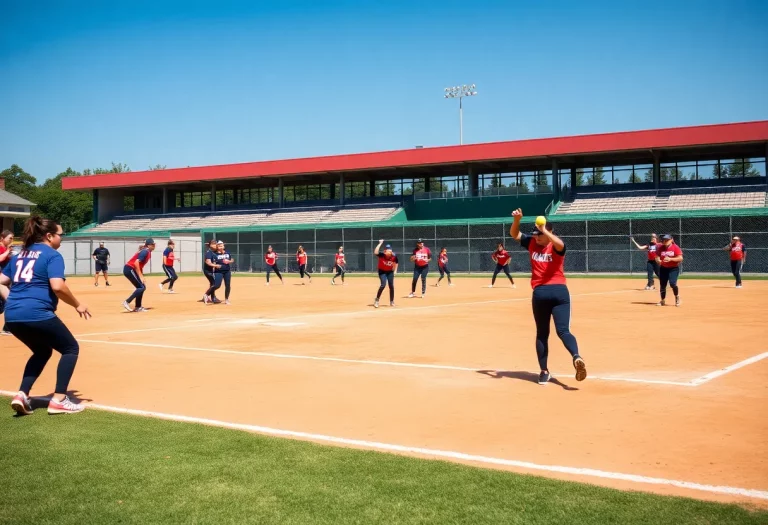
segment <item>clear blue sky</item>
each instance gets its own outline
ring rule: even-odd
[[[125,162],[136,172],[158,163],[171,167],[214,164],[452,144],[458,142],[458,103],[441,98],[445,86],[474,82],[480,94],[465,103],[465,143],[625,130],[768,119],[768,1],[549,1],[545,0],[467,1],[276,1],[208,2],[184,1],[76,2],[5,0],[0,2],[0,170],[15,162],[42,181],[69,167],[79,170]]]

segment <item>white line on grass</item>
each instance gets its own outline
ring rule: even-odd
[[[768,491],[717,485],[703,484],[685,481],[604,471],[596,469],[539,464],[526,461],[496,458],[465,453],[392,444],[339,437],[253,425],[234,423],[203,418],[94,404],[86,404],[90,408],[117,413],[181,422],[200,424],[269,435],[349,446],[360,448],[462,461],[579,476],[616,480],[641,484],[670,486],[690,490],[768,500]],[[0,395],[13,396],[16,392],[0,390]]]
[[[741,361],[716,371],[714,371],[691,381],[692,386],[698,386],[738,369],[760,361],[768,357],[768,352],[764,352],[762,353]]]

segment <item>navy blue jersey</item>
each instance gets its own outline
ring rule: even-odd
[[[58,299],[50,286],[49,279],[54,278],[64,278],[65,265],[63,257],[56,250],[45,244],[37,243],[13,256],[10,263],[3,269],[3,274],[11,279],[10,292],[5,308],[5,321],[10,322],[36,322],[53,318],[58,304]]]
[[[231,260],[231,256],[230,253],[225,251],[224,253],[216,253],[215,255],[217,264],[221,267],[214,270],[217,273],[223,273],[228,272],[231,270],[229,262],[228,264],[223,261],[227,260]]]
[[[209,273],[214,273],[214,268],[205,263],[209,261],[216,264],[217,259],[215,253],[209,249],[205,254],[205,258],[203,264],[203,271]]]

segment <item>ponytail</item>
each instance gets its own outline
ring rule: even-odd
[[[48,219],[44,219],[38,216],[32,216],[25,223],[23,231],[23,244],[25,249],[30,248],[33,244],[43,242],[45,239],[47,234],[56,234],[59,227],[59,224],[55,221]]]

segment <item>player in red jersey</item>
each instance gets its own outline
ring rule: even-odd
[[[4,230],[0,236],[0,271],[10,263],[12,255],[11,247],[14,239],[14,234],[9,230]],[[0,336],[11,336],[12,334],[4,326],[2,330],[0,330]],[[0,314],[4,313],[5,301],[0,295]]]
[[[265,262],[267,266],[266,275],[266,285],[268,286],[270,283],[270,273],[274,272],[280,280],[283,285],[285,284],[281,274],[277,265],[278,256],[276,252],[273,251],[273,247],[269,245],[265,254]]]
[[[435,286],[439,288],[441,280],[447,275],[449,286],[453,286],[451,279],[451,273],[448,267],[448,259],[447,249],[443,247],[440,251],[438,258],[438,268],[440,276]]]
[[[332,277],[331,284],[335,286],[335,279],[341,276],[342,284],[345,284],[346,262],[344,251],[344,247],[340,246],[335,256],[334,263],[334,269],[337,273]]]
[[[656,234],[652,233],[649,243],[646,245],[639,245],[631,236],[630,239],[638,249],[647,252],[647,262],[646,266],[647,272],[647,284],[644,290],[655,290],[654,279],[654,274],[657,278],[659,275],[659,265],[656,261],[656,254],[659,247],[658,238]]]
[[[144,268],[151,258],[151,253],[155,248],[155,242],[152,238],[146,240],[142,248],[128,260],[123,270],[124,275],[131,283],[136,288],[131,296],[123,302],[123,307],[130,312],[144,312],[148,310],[142,306],[143,295],[146,289],[146,283],[143,271]],[[135,309],[129,305],[135,300]]]
[[[379,301],[384,289],[388,284],[390,295],[390,306],[394,307],[394,275],[398,270],[399,260],[392,250],[391,245],[387,244],[384,248],[383,252],[379,251],[384,241],[380,240],[373,253],[378,257],[378,273],[380,280],[380,286],[378,290],[377,295],[374,301],[374,308],[379,308]]]
[[[296,255],[296,258],[299,269],[300,277],[302,280],[302,285],[306,284],[303,281],[305,275],[307,276],[310,284],[312,283],[311,275],[307,271],[307,267],[308,255],[301,244],[298,248]]]
[[[430,249],[425,246],[422,239],[418,239],[416,246],[412,253],[410,259],[414,264],[414,270],[412,282],[412,290],[408,297],[414,299],[417,282],[421,277],[422,285],[422,289],[421,298],[424,298],[426,291],[426,280],[432,255]]]
[[[513,223],[510,229],[510,236],[520,243],[522,247],[528,250],[532,269],[531,284],[533,290],[532,305],[534,318],[536,325],[536,349],[540,367],[539,384],[545,385],[551,377],[548,367],[548,340],[550,332],[550,319],[553,318],[557,334],[572,357],[576,380],[583,381],[587,375],[585,361],[580,357],[576,339],[570,331],[571,306],[569,293],[563,271],[564,260],[566,249],[564,242],[554,234],[552,224],[548,222],[541,226],[537,225],[530,236],[520,233],[520,221],[523,216],[522,209],[517,209],[512,213]]]
[[[735,288],[742,288],[741,270],[746,261],[747,249],[745,245],[741,241],[739,236],[734,236],[731,243],[723,249],[730,252],[730,259],[731,269],[736,281]]]
[[[492,284],[488,287],[492,288],[494,285],[498,274],[503,271],[510,281],[512,288],[516,288],[513,277],[511,275],[509,269],[509,264],[511,260],[511,256],[502,243],[498,243],[496,251],[491,256],[492,260],[497,264],[492,277]]]
[[[665,306],[666,290],[668,282],[675,297],[675,306],[679,307],[681,305],[677,283],[679,275],[679,266],[683,259],[683,253],[679,246],[675,244],[672,235],[667,234],[662,237],[662,243],[657,250],[656,262],[660,264],[660,271],[659,275],[660,287],[660,295],[661,299],[657,306]]]

